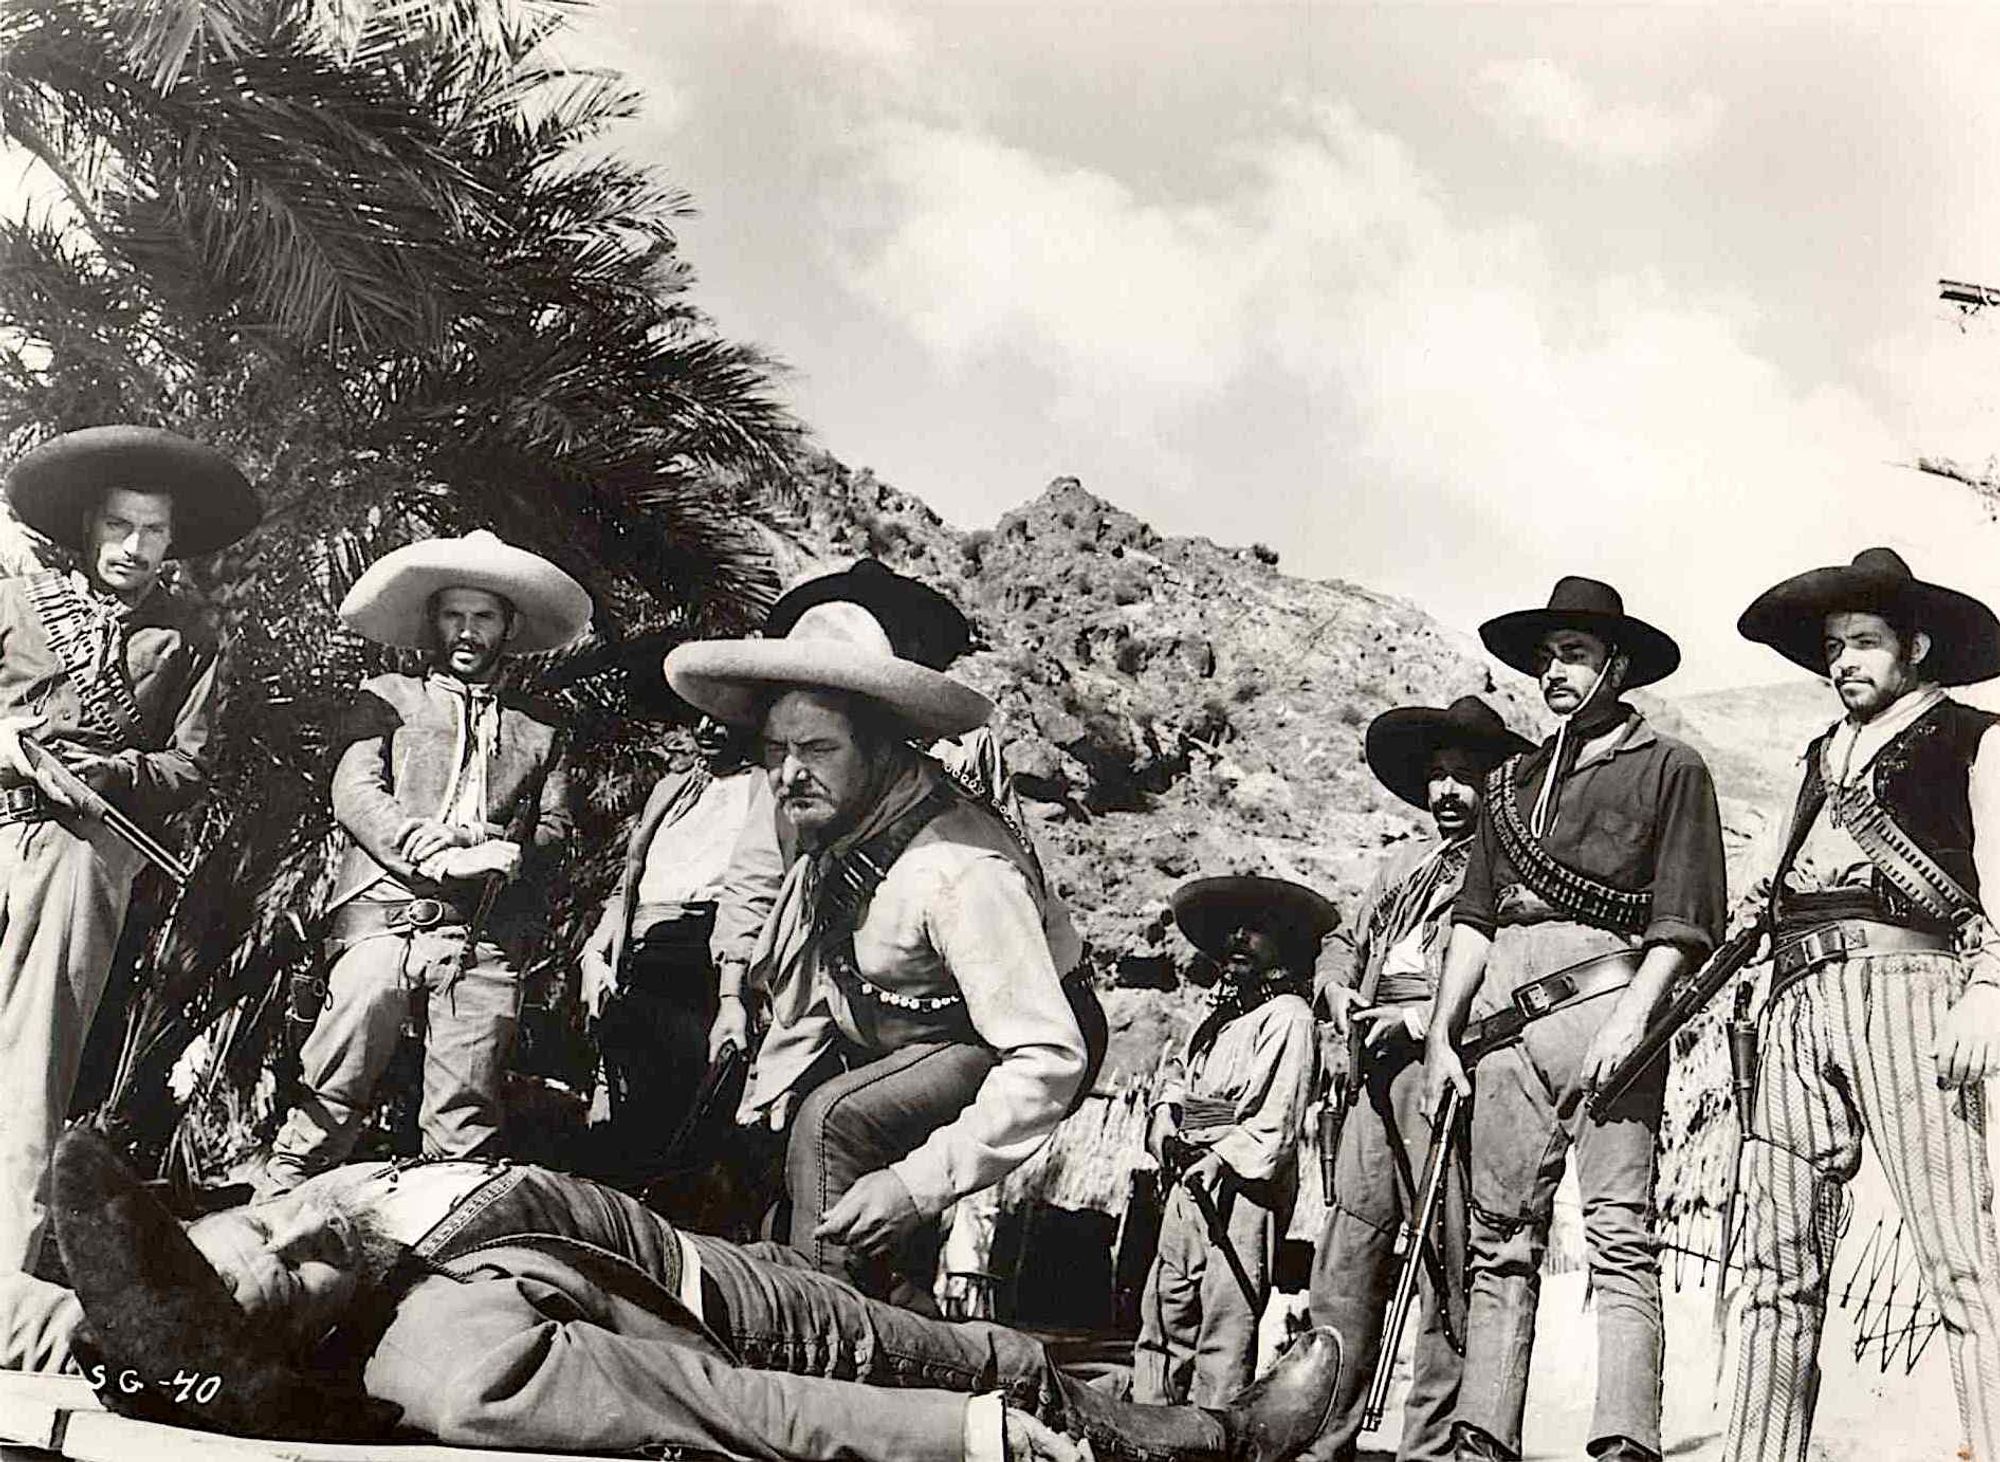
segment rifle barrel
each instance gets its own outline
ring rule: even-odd
[[[1362,1430],[1379,1428],[1385,1413],[1391,1378],[1423,1264],[1425,1246],[1441,1205],[1452,1143],[1462,1099],[1456,1086],[1448,1086],[1432,1130],[1432,1139],[1417,1207],[1405,1220],[1397,1240],[1400,1262],[1396,1284],[1362,1417]]]

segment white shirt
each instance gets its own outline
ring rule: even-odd
[[[714,779],[687,812],[657,829],[649,843],[637,888],[637,902],[643,905],[715,900],[733,851],[749,815],[760,772],[751,770]]]

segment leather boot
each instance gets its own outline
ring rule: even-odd
[[[1660,1455],[1630,1438],[1619,1435],[1592,1442],[1588,1454],[1597,1462],[1661,1462]]]
[[[1457,1423],[1454,1428],[1454,1462],[1517,1462],[1516,1456],[1485,1431],[1465,1423]]]
[[[1240,1392],[1220,1414],[1225,1436],[1225,1455],[1229,1462],[1288,1462],[1313,1441],[1328,1421],[1344,1349],[1339,1333],[1330,1327],[1316,1327],[1302,1334],[1265,1375]]]

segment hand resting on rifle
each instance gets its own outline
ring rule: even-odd
[[[21,740],[23,736],[33,736],[43,728],[47,718],[39,711],[26,714],[0,717],[0,767],[12,773],[22,782],[33,784],[52,802],[61,807],[76,810],[76,802],[63,785],[36,764]],[[83,762],[101,768],[106,765],[105,759],[81,753],[64,758],[65,765],[89,782]]]
[[[459,828],[433,820],[424,820],[415,824],[401,836],[399,851],[414,866],[419,866],[446,849],[470,847],[481,839],[472,829]]]
[[[1356,1009],[1351,1018],[1368,1023],[1362,1039],[1371,1048],[1380,1047],[1390,1034],[1399,1029],[1406,1031],[1412,1040],[1421,1043],[1426,1039],[1429,1022],[1429,1007],[1422,1004],[1387,1004]]]

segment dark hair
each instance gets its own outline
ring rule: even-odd
[[[885,748],[915,742],[916,732],[891,709],[870,697],[840,688],[778,683],[757,698],[755,723],[760,732],[772,707],[787,694],[803,693],[827,703],[846,717],[864,750],[877,753]]]

